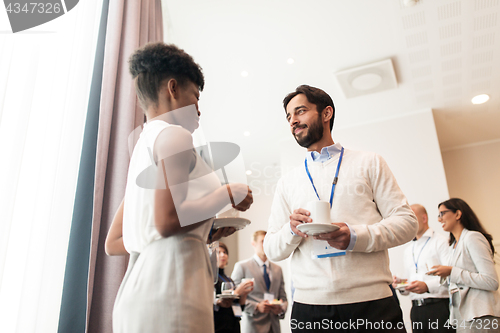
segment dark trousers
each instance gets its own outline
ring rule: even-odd
[[[455,329],[444,327],[450,315],[449,310],[449,299],[447,298],[437,301],[439,302],[419,306],[413,305],[411,311],[410,315],[412,323],[413,333],[428,333],[451,332],[455,332]]]
[[[338,305],[310,305],[294,302],[291,315],[291,329],[293,333],[304,332],[341,332],[345,333],[364,332],[406,332],[402,316],[402,311],[393,296],[383,299],[357,303]]]

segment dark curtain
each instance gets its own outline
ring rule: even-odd
[[[94,182],[99,112],[103,71],[105,39],[109,4],[109,0],[103,0],[103,5],[99,29],[87,114],[76,191],[69,242],[60,313],[58,331],[60,333],[75,332],[85,332],[86,322],[87,285],[88,277],[92,220]]]

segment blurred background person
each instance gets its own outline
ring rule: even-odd
[[[253,289],[253,281],[246,281],[239,284],[234,290],[233,294],[239,296],[239,299],[227,298],[216,298],[214,304],[214,315],[215,333],[237,333],[241,332],[240,327],[240,320],[242,312],[245,308],[245,303],[248,295]],[[224,270],[228,263],[228,258],[229,252],[227,247],[224,243],[220,242],[217,250],[218,280],[215,286],[216,295],[222,294],[222,283],[235,283],[229,276],[227,276]]]
[[[245,279],[254,279],[254,289],[248,296],[244,313],[243,312],[242,333],[281,333],[279,320],[284,318],[288,305],[287,299],[284,287],[284,280],[282,271],[280,266],[270,262],[264,252],[263,245],[266,231],[258,230],[253,234],[251,244],[254,249],[255,255],[249,259],[242,261],[236,263],[232,275],[234,281],[239,282]]]
[[[414,204],[410,206],[417,218],[419,226],[415,239],[409,243],[404,252],[404,261],[406,277],[409,277],[409,282],[407,286],[399,289],[402,295],[408,295],[412,301],[412,305],[410,316],[413,323],[412,328],[414,333],[423,332],[454,332],[454,329],[445,326],[449,318],[449,298],[447,285],[441,285],[439,276],[426,275],[430,268],[436,265],[447,264],[449,260],[449,247],[446,238],[429,228],[428,221],[429,221],[426,209],[421,204]],[[394,277],[395,284],[403,281],[398,277]]]

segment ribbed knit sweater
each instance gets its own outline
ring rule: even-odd
[[[331,222],[346,222],[358,234],[354,248],[343,256],[317,259],[312,259],[312,237],[304,238],[292,234],[290,230],[289,217],[295,209],[306,208],[309,201],[318,200],[305,170],[304,164],[293,169],[282,177],[278,182],[271,210],[268,231],[263,245],[268,258],[273,261],[280,261],[292,256],[291,263],[292,280],[295,290],[294,301],[306,304],[346,304],[381,299],[392,295],[389,285],[393,280],[389,267],[388,249],[405,243],[413,239],[417,233],[418,222],[396,180],[383,158],[374,153],[353,151],[345,149],[331,211]],[[332,182],[338,162],[339,154],[324,163],[308,163],[308,167],[321,200],[329,200]]]

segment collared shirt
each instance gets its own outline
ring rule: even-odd
[[[270,262],[267,258],[265,262],[264,262],[259,258],[257,254],[254,254],[253,259],[256,261],[260,268],[262,275],[264,274],[264,269],[263,267],[265,263],[267,271],[271,282],[272,280],[272,276],[270,266]]]
[[[445,237],[434,232],[430,227],[418,240],[414,240],[409,243],[404,253],[405,269],[410,282],[416,280],[425,282],[429,291],[422,294],[410,293],[410,299],[415,300],[429,298],[448,298],[448,287],[440,285],[440,276],[432,276],[425,274],[433,265],[447,265],[450,252],[448,243]]]
[[[308,151],[306,157],[309,162],[319,162],[323,163],[336,156],[340,154],[342,147],[341,143],[336,143],[326,147],[321,148],[321,153],[314,151]],[[356,232],[346,223],[350,231],[350,242],[345,251],[349,251],[353,249],[355,245],[357,237]],[[295,237],[296,235],[291,229],[291,224],[290,227],[290,231]]]
[[[331,158],[341,153],[342,146],[340,143],[336,143],[336,144],[322,148],[321,153],[319,153],[315,151],[308,151],[306,156],[308,160],[308,162],[320,162],[322,163],[327,161]]]

